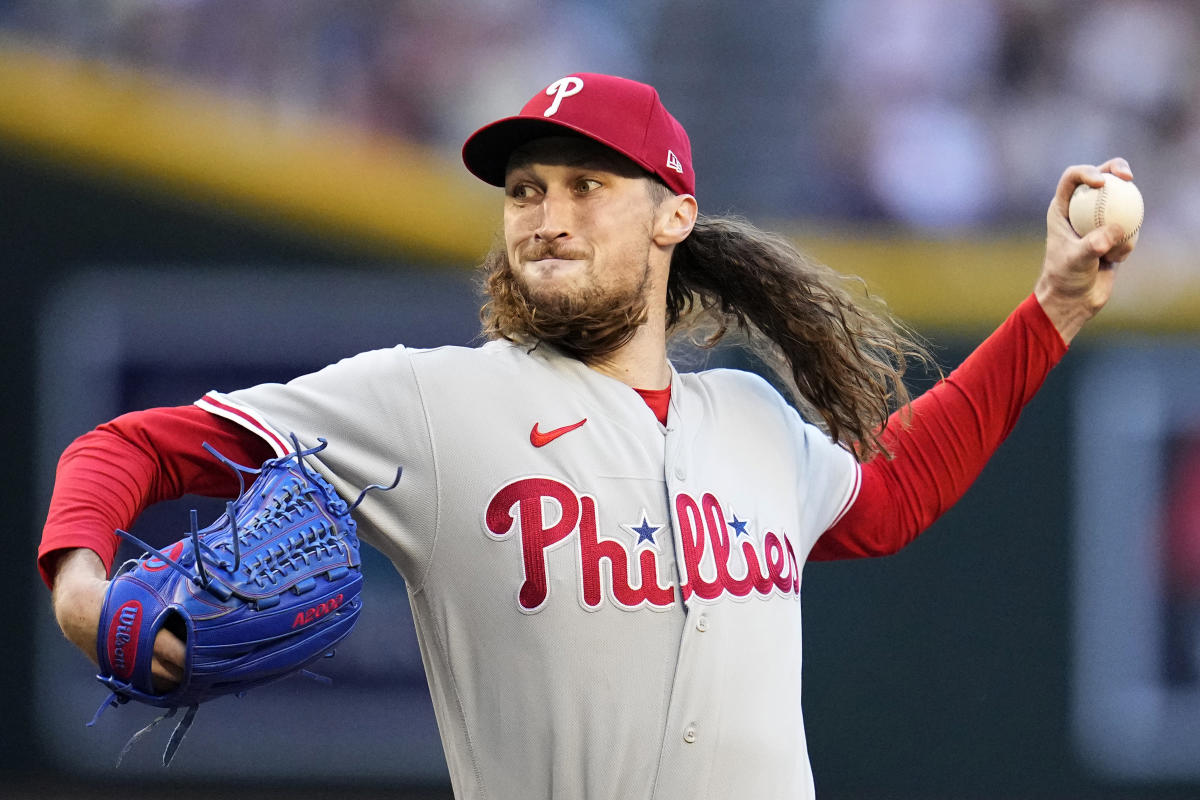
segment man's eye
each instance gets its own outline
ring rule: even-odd
[[[595,190],[601,186],[599,181],[592,179],[580,179],[576,185],[576,191],[581,194],[585,194]]]
[[[532,190],[527,184],[517,184],[510,188],[508,192],[509,196],[515,199],[527,199],[531,196]]]

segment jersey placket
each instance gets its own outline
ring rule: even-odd
[[[701,430],[700,420],[691,418],[699,413],[698,404],[687,404],[687,391],[678,379],[673,394],[665,441],[664,477],[668,501],[677,584],[685,618],[671,690],[653,798],[701,798],[707,785],[720,712],[719,694],[708,691],[715,676],[712,672],[718,660],[711,651],[718,644],[712,637],[711,607],[698,602],[694,597],[684,598],[687,576],[681,532],[674,500],[694,479],[692,472],[695,431]]]

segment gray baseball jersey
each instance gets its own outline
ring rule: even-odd
[[[404,468],[399,488],[370,494],[356,512],[362,538],[388,555],[406,581],[455,794],[463,798],[798,798],[814,793],[801,714],[801,569],[812,544],[854,500],[860,473],[852,456],[804,421],[761,378],[735,370],[674,374],[668,422],[662,426],[635,390],[543,345],[533,350],[497,341],[479,348],[389,349],[364,353],[290,382],[206,395],[198,405],[251,428],[281,451],[293,431],[305,445],[327,438],[320,469],[347,496]]]

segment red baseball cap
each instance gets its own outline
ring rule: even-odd
[[[468,171],[487,183],[503,187],[509,157],[514,150],[531,140],[568,130],[581,134],[617,151],[662,180],[678,194],[695,194],[695,180],[689,139],[683,127],[664,107],[656,90],[649,85],[623,78],[601,74],[578,73],[558,79],[534,96],[517,115],[501,119],[478,130],[464,144],[462,155]]]

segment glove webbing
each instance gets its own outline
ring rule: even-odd
[[[196,510],[191,510],[190,517],[196,567],[193,572],[165,553],[126,531],[118,529],[117,534],[160,559],[166,565],[179,572],[188,580],[223,601],[232,596],[231,589],[210,576],[204,562],[226,569],[244,569],[261,585],[263,576],[252,574],[263,569],[267,580],[271,580],[271,574],[285,571],[288,565],[271,558],[272,564],[242,565],[240,550],[240,534],[235,511],[236,499],[226,503],[226,517],[231,528],[232,564],[200,538]],[[317,447],[302,450],[296,436],[291,434],[294,452],[268,462],[258,469],[243,466],[226,457],[206,442],[202,445],[207,451],[235,471],[239,484],[239,500],[245,493],[243,474],[259,474],[268,466],[294,459],[300,471],[309,472],[303,457],[322,451],[328,442],[319,436]],[[199,703],[190,705],[170,736],[163,755],[163,767],[169,765],[192,724],[199,707]],[[168,709],[134,734],[120,751],[115,766],[119,766],[125,756],[135,744],[164,720],[174,716],[180,706]],[[399,484],[403,468],[398,468],[391,485],[372,484],[364,488],[347,510],[353,512],[371,490],[388,491]],[[118,706],[130,700],[117,691],[110,693],[86,726],[93,727],[105,709]],[[322,543],[329,531],[314,528],[304,533],[308,541]],[[296,673],[329,685],[332,679],[302,668]],[[244,530],[244,534],[261,536],[260,519],[253,519]],[[303,492],[292,495],[286,488],[283,502],[298,500]],[[290,515],[290,509],[281,507],[277,498],[275,511],[286,517]],[[334,655],[330,650],[325,657]]]

